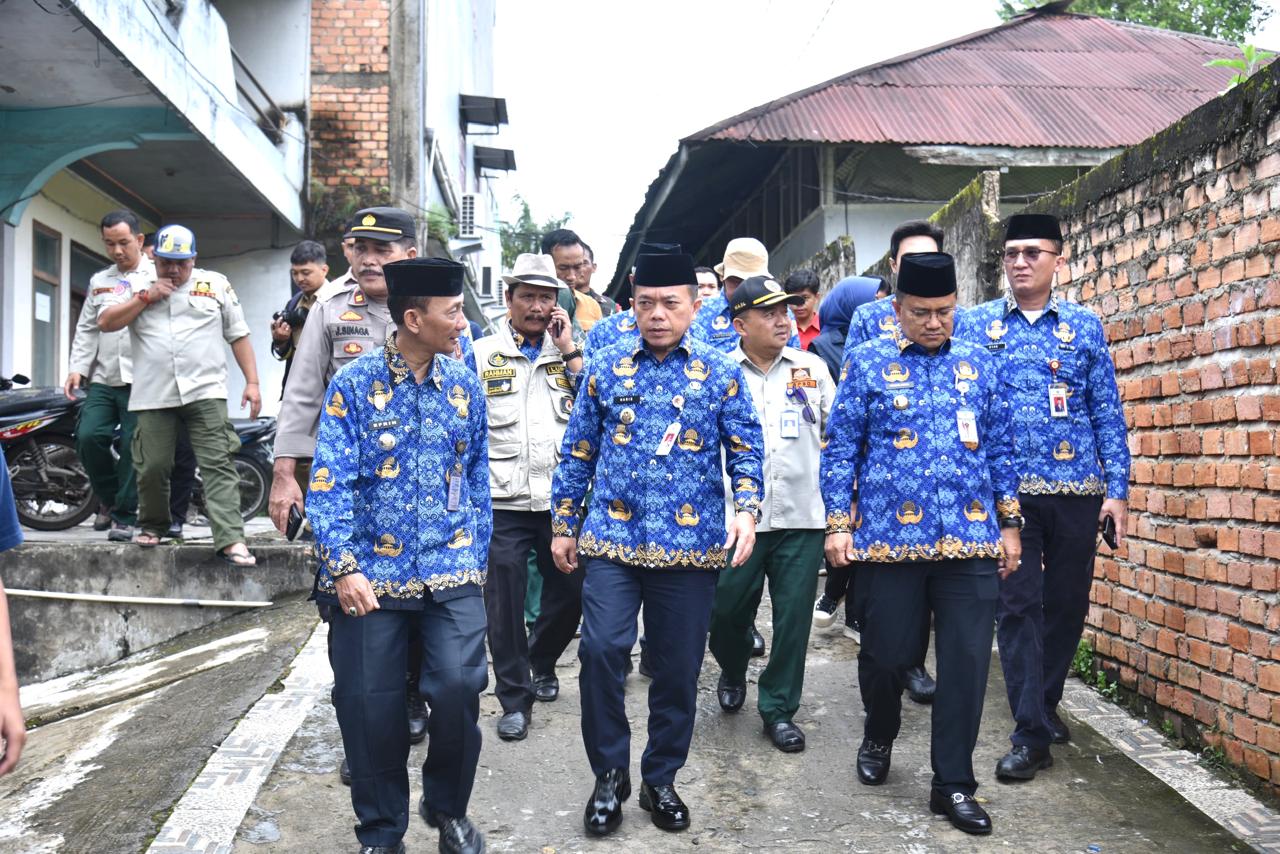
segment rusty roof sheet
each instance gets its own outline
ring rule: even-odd
[[[1209,59],[1238,56],[1238,48],[1226,42],[1095,17],[1043,12],[1022,16],[1000,26],[858,70],[745,112],[688,137],[688,141],[725,140],[775,142],[938,144],[1040,147],[1114,148],[1136,144],[1219,94],[1233,71],[1203,66]]]

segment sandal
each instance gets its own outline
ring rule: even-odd
[[[156,534],[146,531],[141,531],[134,536],[133,543],[143,548],[154,548],[160,544],[160,539]]]
[[[244,545],[242,544],[236,544],[216,553],[218,557],[227,564],[237,567],[251,567],[256,566],[256,557],[249,552],[246,546],[244,551],[230,551],[237,545]]]

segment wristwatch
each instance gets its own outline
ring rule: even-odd
[[[562,355],[562,360],[566,363],[576,358],[583,357],[583,350],[579,347],[568,353]]]
[[[1021,514],[1001,517],[999,520],[999,527],[1003,529],[1008,528],[1016,528],[1021,531],[1025,526],[1025,519]]]

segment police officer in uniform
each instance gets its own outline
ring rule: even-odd
[[[559,694],[555,663],[573,639],[580,620],[582,573],[559,573],[551,558],[550,480],[560,458],[560,444],[572,410],[578,377],[583,367],[582,352],[573,341],[570,316],[557,302],[558,292],[567,290],[550,255],[519,254],[511,275],[503,277],[507,287],[508,316],[492,334],[475,342],[476,356],[488,411],[490,488],[495,509],[485,595],[497,695],[504,713],[497,726],[500,739],[522,740],[528,732],[534,699],[553,701]],[[541,605],[531,634],[526,636],[524,613],[528,566],[526,557],[532,548],[536,555],[536,570],[542,576]]]
[[[649,741],[641,761],[640,805],[660,829],[681,830],[689,826],[689,811],[674,788],[675,775],[687,758],[696,708],[697,685],[718,573],[730,558],[735,568],[750,558],[761,491],[761,430],[739,365],[687,332],[698,302],[692,258],[680,255],[639,255],[634,276],[634,303],[641,339],[619,342],[594,355],[576,401],[553,482],[553,557],[562,572],[584,571],[582,639],[580,643],[583,740],[596,783],[584,815],[585,830],[597,836],[613,832],[622,821],[621,803],[630,796],[630,735],[624,699],[625,664],[636,639],[636,617],[642,605],[649,652],[656,665],[649,692]],[[733,488],[734,515],[726,533],[721,448]],[[579,511],[594,477],[594,488],[585,525],[580,525]]]
[[[188,229],[175,223],[158,231],[155,252],[158,276],[151,282],[133,282],[133,298],[102,309],[97,320],[105,333],[129,327],[135,376],[144,379],[131,387],[129,409],[139,414],[131,446],[137,472],[139,495],[138,533],[134,541],[142,547],[154,547],[170,527],[170,481],[179,428],[185,425],[203,478],[207,512],[218,557],[235,567],[249,567],[257,563],[246,547],[240,505],[239,478],[232,459],[240,444],[228,418],[225,345],[229,345],[246,382],[241,402],[255,419],[261,407],[256,365],[243,310],[230,282],[217,272],[195,268],[196,236]]]
[[[340,368],[379,347],[387,340],[392,321],[387,305],[388,291],[383,269],[386,264],[417,256],[415,220],[405,211],[387,207],[373,207],[356,212],[343,239],[351,241],[352,267],[356,283],[316,303],[303,327],[284,390],[277,425],[269,512],[277,529],[285,533],[291,507],[303,508],[302,488],[308,481],[326,387]],[[409,743],[418,744],[427,736],[427,709],[415,686],[421,647],[413,642],[407,672],[410,685],[407,694]],[[339,771],[343,782],[349,781],[349,763],[345,758]]]
[[[362,852],[403,853],[409,801],[405,682],[409,637],[421,637],[420,687],[433,708],[419,814],[440,832],[440,852],[483,852],[484,839],[465,816],[480,751],[479,696],[487,684],[483,587],[492,520],[489,487],[485,399],[476,375],[449,355],[467,326],[462,297],[463,265],[435,259],[409,259],[384,266],[396,336],[363,356],[335,376],[327,389],[318,434],[307,509],[315,531],[319,567],[314,598],[329,609],[335,706],[352,775],[351,794]]]
[[[758,707],[767,737],[782,752],[798,752],[805,748],[805,734],[792,720],[800,705],[812,602],[823,552],[824,517],[813,497],[818,490],[818,466],[820,445],[836,387],[821,357],[785,345],[792,326],[788,306],[801,304],[803,296],[788,294],[777,280],[762,276],[747,278],[735,291],[730,305],[741,341],[730,356],[740,364],[763,431],[764,483],[755,549],[745,565],[719,576],[708,646],[722,670],[717,693],[722,710],[735,713],[745,702],[747,665],[752,651],[752,625],[767,578],[772,606],[773,653],[758,683]]]
[[[1089,309],[1059,299],[1052,290],[1063,263],[1061,229],[1056,217],[1040,214],[1018,214],[1009,219],[1003,259],[1010,294],[966,312],[958,335],[986,348],[1000,366],[1010,400],[1015,458],[1020,476],[1019,493],[1027,524],[1023,534],[1027,567],[1044,569],[1019,573],[1001,583],[997,635],[1010,706],[1015,720],[1011,750],[997,764],[998,779],[1025,780],[1051,765],[1050,743],[1066,743],[1071,735],[1056,711],[1087,615],[1098,528],[1109,521],[1117,543],[1124,535],[1130,458],[1122,406],[1102,324]]]
[[[866,785],[881,785],[888,774],[893,743],[900,726],[904,668],[920,657],[921,625],[934,613],[939,681],[932,716],[932,784],[929,806],[965,833],[985,834],[991,831],[991,819],[972,797],[977,787],[972,765],[986,686],[1000,574],[1012,573],[1018,565],[1020,516],[1008,427],[1009,411],[993,360],[982,348],[951,338],[956,286],[952,257],[939,253],[905,255],[900,266],[895,304],[903,339],[871,341],[855,349],[836,397],[821,463],[822,494],[827,514],[826,556],[835,566],[861,560],[859,583],[866,586],[858,678],[867,715],[856,767],[859,779]],[[858,489],[856,509],[852,504],[854,484]]]

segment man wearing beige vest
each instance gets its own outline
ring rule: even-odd
[[[510,313],[493,334],[475,341],[475,358],[488,409],[490,480],[494,517],[485,594],[490,649],[498,698],[504,711],[496,729],[503,740],[521,740],[527,735],[534,699],[553,701],[559,693],[554,664],[573,638],[581,616],[582,573],[564,574],[556,570],[550,554],[551,530],[550,497],[552,475],[560,459],[561,441],[573,406],[578,374],[583,370],[582,353],[573,341],[570,316],[557,303],[558,292],[569,286],[557,278],[555,264],[550,255],[521,254],[510,276],[505,276]],[[532,549],[543,581],[541,608],[531,633],[526,637],[523,612],[528,570],[527,556]]]

